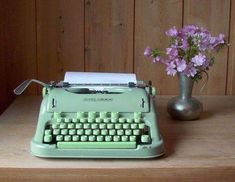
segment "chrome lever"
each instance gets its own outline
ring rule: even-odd
[[[17,95],[21,95],[28,86],[33,82],[37,83],[45,87],[49,87],[50,85],[47,84],[38,80],[34,79],[29,79],[27,80],[26,80],[19,85],[19,86],[14,89],[14,93]]]

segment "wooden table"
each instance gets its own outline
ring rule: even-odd
[[[196,181],[235,181],[235,96],[212,96],[198,97],[204,103],[204,111],[200,120],[194,121],[174,121],[166,114],[166,103],[170,96],[160,96],[156,98],[159,117],[159,124],[161,133],[164,139],[166,151],[166,155],[160,158],[144,160],[104,159],[48,159],[38,158],[30,155],[29,148],[30,141],[35,131],[41,97],[22,96],[17,98],[13,104],[0,116],[0,181],[33,181],[73,181],[78,178],[81,181],[116,181],[157,181]]]

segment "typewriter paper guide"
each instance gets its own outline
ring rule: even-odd
[[[137,83],[136,76],[135,74],[119,73],[105,73],[89,72],[83,73],[85,72],[67,72],[65,73],[64,82],[67,82],[71,84],[127,84],[130,82]]]

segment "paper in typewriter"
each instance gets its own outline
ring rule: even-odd
[[[65,73],[64,82],[67,82],[71,84],[127,84],[130,82],[137,83],[136,76],[135,74],[123,73],[109,73],[91,72],[67,72]]]

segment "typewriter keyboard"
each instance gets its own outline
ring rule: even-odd
[[[57,148],[62,149],[132,149],[136,148],[140,144],[147,144],[151,143],[151,140],[149,128],[144,122],[140,112],[135,112],[132,116],[127,118],[123,117],[117,112],[79,112],[75,118],[61,117],[61,113],[55,113],[53,118],[46,126],[44,133],[43,142],[47,144],[56,144]]]

